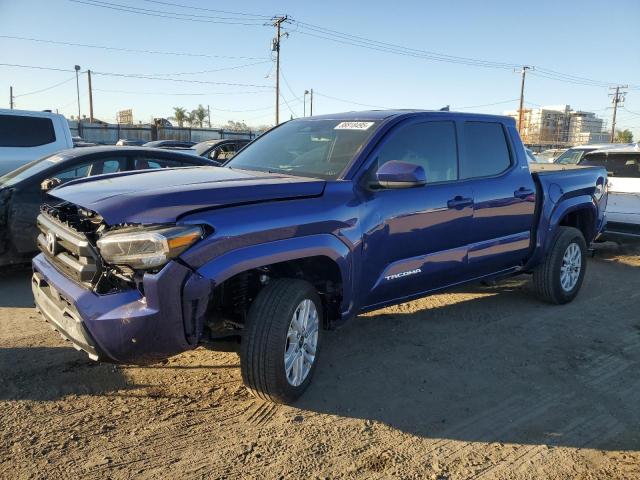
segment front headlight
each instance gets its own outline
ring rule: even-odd
[[[159,227],[136,230],[120,231],[116,230],[105,234],[97,242],[97,246],[104,260],[110,264],[121,265],[126,265],[134,269],[147,269],[161,266],[180,254],[204,236],[204,230],[198,226],[175,226],[173,227]]]

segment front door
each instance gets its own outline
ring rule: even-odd
[[[414,122],[396,127],[386,137],[374,157],[373,164],[367,168],[368,189],[362,209],[363,241],[362,266],[359,291],[365,308],[393,302],[462,281],[465,277],[468,234],[472,219],[473,209],[472,189],[458,182],[458,154],[455,122],[438,120]],[[428,185],[405,189],[383,189],[376,185],[375,174],[380,165],[392,159],[414,163],[424,167]]]

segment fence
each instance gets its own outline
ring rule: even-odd
[[[74,121],[68,121],[72,136],[79,136],[88,142],[103,144],[115,144],[119,139],[140,140],[147,142],[157,140],[174,140],[199,142],[216,139],[253,139],[258,136],[258,132],[248,131],[243,132],[220,129],[206,128],[157,127],[153,125],[96,124],[84,123],[79,124]]]

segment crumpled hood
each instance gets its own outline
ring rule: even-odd
[[[98,213],[110,225],[129,223],[140,223],[145,224],[174,222],[181,216],[195,210],[282,199],[311,197],[321,195],[326,184],[323,180],[217,167],[197,167],[193,168],[163,169],[143,172],[129,172],[76,180],[48,192],[51,196],[67,201]]]

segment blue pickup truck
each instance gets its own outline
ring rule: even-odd
[[[536,291],[543,300],[560,305],[575,299],[585,275],[587,248],[603,228],[608,173],[600,167],[530,166],[513,120],[499,116],[406,110],[355,112],[294,120],[278,126],[244,148],[222,167],[202,167],[114,174],[74,181],[50,192],[52,200],[38,217],[40,254],[34,259],[32,286],[39,312],[65,338],[97,360],[136,364],[153,363],[197,346],[239,350],[243,382],[258,397],[278,402],[292,402],[310,385],[324,331],[358,314],[407,301],[465,283],[531,273]]]

